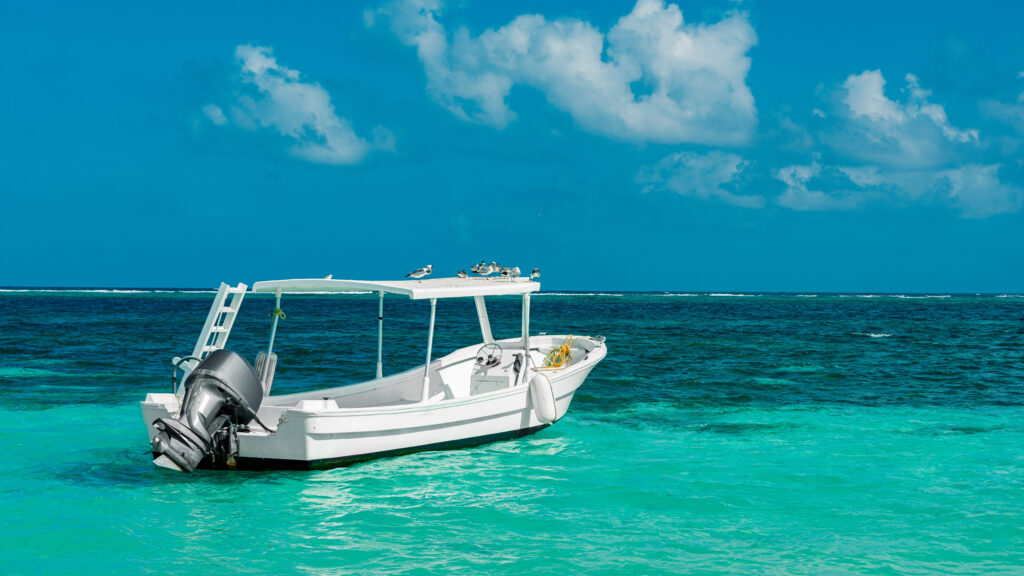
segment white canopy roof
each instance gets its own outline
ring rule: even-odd
[[[498,295],[518,295],[538,291],[541,283],[532,281],[527,278],[479,277],[467,278],[438,278],[418,280],[375,281],[335,279],[293,279],[255,282],[252,292],[275,292],[279,289],[283,292],[360,292],[365,291],[380,292],[404,295],[414,299],[448,298]]]

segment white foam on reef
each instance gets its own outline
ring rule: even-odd
[[[336,291],[282,291],[282,294],[291,295],[341,295],[364,294],[371,294],[375,292],[371,291],[344,291],[342,292]]]
[[[797,294],[796,297],[810,298],[814,298],[819,296],[816,294]]]
[[[889,296],[893,298],[906,299],[916,299],[939,298],[950,298],[952,295],[909,295],[895,294]]]
[[[8,289],[0,288],[0,293],[43,293],[66,294],[177,294],[215,294],[217,290],[164,290],[160,289],[150,290],[128,289]],[[354,291],[341,293],[334,291],[317,291],[313,292],[303,291],[292,292],[286,291],[282,294],[301,295],[360,294],[372,294],[374,291]]]
[[[164,293],[216,293],[216,290],[149,290],[127,289],[0,289],[0,293],[59,293],[118,294],[141,294]]]
[[[716,297],[756,297],[760,295],[755,294],[733,293],[711,293],[707,296]]]
[[[532,294],[536,296],[540,295],[545,296],[596,296],[619,297],[625,296],[621,293],[576,293],[554,292],[536,292]]]
[[[872,333],[856,332],[855,335],[859,335],[866,336],[873,338],[883,338],[890,337],[893,335],[890,333]]]
[[[1024,298],[1024,295],[1018,294],[1001,294],[994,297],[999,298]]]

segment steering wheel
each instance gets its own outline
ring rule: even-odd
[[[477,366],[490,367],[500,366],[502,357],[502,348],[496,343],[488,343],[480,347],[476,354],[476,362]]]

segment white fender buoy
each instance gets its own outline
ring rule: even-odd
[[[554,392],[550,381],[544,374],[538,373],[532,377],[530,384],[530,390],[534,410],[540,422],[546,424],[550,423],[556,419],[557,411]]]

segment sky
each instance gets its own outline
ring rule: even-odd
[[[484,260],[541,271],[544,290],[915,292],[1024,292],[1024,27],[1024,3],[944,2],[553,1],[407,0],[372,2],[224,3],[0,2],[0,200],[0,286],[211,287],[226,282],[309,277],[394,279],[429,263],[444,277]]]

